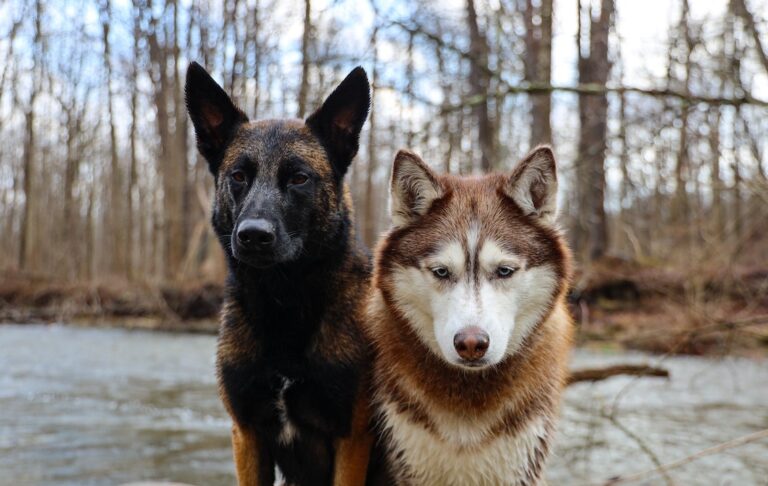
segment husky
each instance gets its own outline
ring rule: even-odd
[[[537,147],[509,173],[470,177],[435,174],[416,154],[401,150],[394,161],[390,198],[392,226],[376,249],[372,288],[367,309],[366,328],[374,345],[373,412],[379,428],[369,484],[421,485],[541,485],[543,469],[554,434],[561,393],[566,378],[572,326],[565,299],[570,273],[570,253],[556,224],[557,179],[555,158],[549,146]]]
[[[216,185],[211,222],[227,256],[228,274],[218,342],[217,363],[220,396],[233,421],[232,438],[238,483],[242,485],[274,485],[276,465],[288,484],[297,486],[358,485],[364,484],[371,439],[368,428],[366,370],[369,352],[362,330],[363,306],[370,276],[370,256],[354,234],[350,193],[343,178],[358,149],[359,136],[370,106],[370,86],[364,69],[355,68],[307,120],[249,120],[200,64],[192,63],[188,68],[185,88],[188,111],[196,132],[198,149],[207,161]]]

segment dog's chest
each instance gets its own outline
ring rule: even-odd
[[[514,434],[490,435],[481,424],[480,431],[474,430],[471,421],[463,420],[464,424],[435,420],[429,428],[412,420],[406,413],[399,412],[396,405],[388,404],[383,407],[384,425],[388,432],[390,457],[396,476],[410,478],[404,483],[411,485],[464,485],[468,486],[515,485],[536,485],[549,433],[543,417],[534,417]]]
[[[290,418],[288,411],[288,405],[285,397],[286,393],[290,387],[295,385],[294,380],[284,376],[280,378],[280,384],[275,401],[275,407],[277,411],[278,419],[278,429],[277,442],[281,445],[285,446],[289,445],[298,437],[299,433],[298,427]]]

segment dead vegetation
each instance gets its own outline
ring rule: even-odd
[[[768,342],[768,268],[757,266],[740,266],[720,269],[686,268],[669,264],[643,264],[612,258],[605,258],[578,272],[571,296],[572,309],[579,329],[578,338],[580,344],[595,343],[616,343],[625,348],[658,353],[705,355],[724,354],[733,351],[749,352],[766,350]]]
[[[578,328],[578,345],[617,345],[624,348],[666,354],[716,355],[737,352],[744,354],[764,353],[768,348],[768,268],[755,266],[734,268],[728,271],[697,272],[695,282],[690,274],[675,266],[640,264],[615,258],[605,258],[591,265],[589,271],[579,270],[569,299]],[[172,285],[139,284],[113,279],[88,283],[59,281],[27,274],[7,272],[0,282],[0,322],[91,322],[100,321],[126,326],[187,329],[208,321],[207,329],[215,333],[215,321],[222,298],[223,286],[219,283],[201,281]]]
[[[90,282],[63,282],[35,276],[16,273],[5,275],[0,282],[0,322],[32,323],[43,322],[66,322],[160,329],[203,331],[216,332],[215,320],[222,300],[222,285],[205,282],[193,282],[175,286],[166,285],[132,284],[116,279]]]

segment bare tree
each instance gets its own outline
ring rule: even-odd
[[[533,0],[524,0],[523,15],[526,29],[525,38],[526,49],[524,58],[525,70],[525,78],[528,82],[548,85],[551,81],[551,63],[553,8],[552,0],[541,0],[538,7],[534,6]],[[547,92],[531,95],[531,139],[532,145],[543,143],[551,143],[552,135],[550,118],[551,106],[551,94]]]
[[[474,106],[473,110],[477,125],[477,136],[481,154],[480,167],[484,172],[495,168],[498,164],[493,122],[490,118],[489,107],[490,77],[488,71],[488,59],[489,47],[485,35],[481,32],[474,0],[466,0],[466,19],[469,32],[471,61],[470,66],[470,84],[472,96],[477,96],[484,98]]]
[[[43,67],[44,57],[44,46],[42,26],[43,20],[43,7],[42,0],[35,0],[33,52],[32,86],[24,114],[25,136],[23,148],[22,162],[24,177],[23,189],[25,197],[24,209],[21,222],[21,236],[19,254],[19,267],[26,270],[30,267],[36,253],[35,240],[36,234],[35,229],[37,222],[36,202],[38,197],[37,188],[33,182],[35,171],[36,130],[35,123],[35,104],[42,90]]]
[[[579,212],[583,215],[578,222],[579,227],[577,245],[590,259],[597,259],[604,255],[608,247],[607,219],[604,204],[606,186],[604,165],[607,142],[607,117],[608,101],[605,93],[592,95],[584,94],[579,95],[579,110],[580,130],[577,161],[577,169],[579,185]],[[589,42],[586,47],[588,54],[584,55],[584,48],[581,44],[581,35],[577,38],[579,83],[587,84],[606,85],[611,68],[609,57],[609,34],[614,8],[614,0],[601,0],[599,16],[594,19],[590,8],[587,9],[589,21]],[[579,32],[581,32],[581,13],[579,19]],[[583,11],[579,1],[579,13]]]
[[[304,0],[304,13],[303,30],[301,46],[301,66],[302,68],[300,86],[298,96],[298,118],[304,118],[307,114],[307,105],[310,80],[310,67],[311,63],[310,52],[310,45],[312,41],[312,17],[311,0]]]

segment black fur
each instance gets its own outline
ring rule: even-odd
[[[216,195],[212,216],[212,225],[226,252],[229,270],[217,358],[221,395],[233,419],[242,429],[255,430],[260,442],[261,482],[272,484],[273,469],[263,464],[277,464],[291,485],[330,485],[333,472],[334,440],[349,434],[352,409],[361,384],[361,372],[369,354],[357,319],[371,270],[368,253],[352,234],[351,210],[344,199],[343,176],[358,148],[360,131],[369,111],[370,99],[368,82],[362,67],[354,70],[307,121],[305,128],[295,121],[276,121],[251,124],[203,68],[193,62],[187,74],[186,101],[196,131],[199,148],[216,177]],[[276,232],[274,248],[253,250],[243,246],[235,236],[243,220],[268,220]],[[297,438],[284,445],[278,439],[283,426],[281,414],[285,414],[298,431]],[[307,179],[299,184],[292,183],[297,174]],[[277,406],[282,397],[285,410]]]
[[[248,121],[247,116],[233,104],[229,97],[224,91],[198,63],[191,62],[187,71],[185,89],[185,100],[188,112],[196,131],[198,151],[207,159],[211,173],[216,177],[226,147],[238,126]]]
[[[350,73],[326,100],[320,109],[308,117],[306,123],[318,136],[323,142],[330,156],[335,171],[339,179],[343,177],[359,148],[359,138],[360,132],[369,112],[371,102],[369,85],[365,71],[361,67],[357,67]]]

